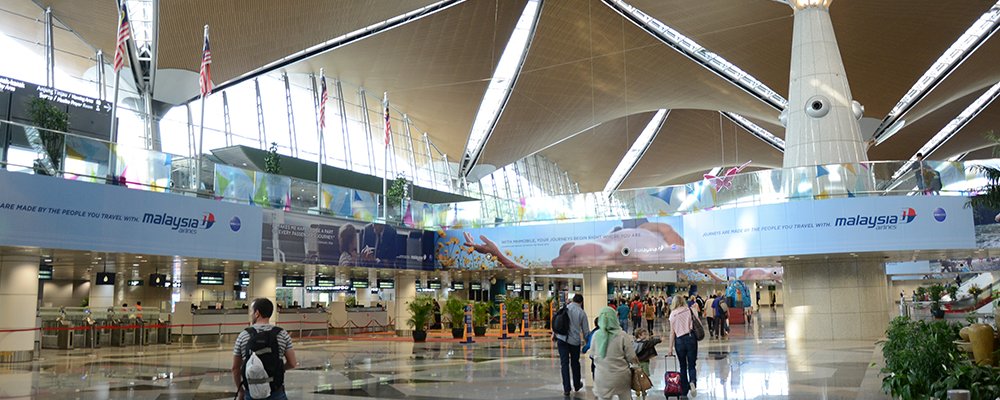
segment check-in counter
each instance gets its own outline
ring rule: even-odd
[[[340,334],[350,334],[360,332],[376,332],[388,330],[388,313],[384,308],[370,307],[355,307],[347,308],[345,302],[333,302],[330,307],[330,324],[333,332]]]
[[[294,336],[303,337],[303,336],[326,335],[328,332],[328,325],[330,318],[329,314],[325,309],[315,308],[286,308],[279,310],[277,325],[281,327]]]
[[[203,342],[207,340],[220,340],[219,335],[223,341],[231,340],[250,324],[248,309],[202,309],[192,310],[189,302],[178,302],[175,307],[175,311],[170,318],[173,326],[171,333],[174,339],[186,343]]]

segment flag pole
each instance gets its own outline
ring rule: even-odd
[[[202,174],[203,143],[204,135],[205,100],[206,95],[204,90],[202,90],[201,99],[200,129],[198,151],[196,165],[197,169],[195,187],[194,187],[196,194],[200,189]],[[207,23],[204,27],[204,39],[208,41],[209,30],[209,26]],[[204,48],[203,50],[202,58],[204,58]]]
[[[118,128],[116,117],[118,105],[119,93],[119,86],[121,71],[120,69],[115,72],[114,89],[113,99],[111,111],[111,127],[109,149],[109,163],[108,170],[111,178],[117,180],[117,157],[116,152]],[[100,68],[105,68],[102,64]]]
[[[384,128],[385,132],[384,159],[383,168],[383,221],[388,222],[388,183],[387,179],[388,171],[388,151],[390,135],[389,134],[389,106],[387,92],[384,92],[383,97],[383,105],[385,116],[385,124]]]
[[[325,119],[325,104],[323,96],[325,94],[321,92],[320,95],[319,104],[320,110],[317,110],[319,114],[323,116],[319,124],[318,137],[317,166],[317,170],[316,174],[317,178],[317,211],[322,213],[323,196],[323,192],[322,188],[323,184],[323,164],[324,160],[323,153],[325,148],[324,141]],[[325,87],[325,78],[324,69],[320,67],[320,77],[321,87]]]

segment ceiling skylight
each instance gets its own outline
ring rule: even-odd
[[[936,60],[931,66],[915,83],[885,117],[875,133],[876,143],[881,143],[900,130],[905,123],[902,117],[939,84],[964,61],[976,51],[1000,26],[1000,2],[997,2],[987,11]]]
[[[606,196],[609,196],[617,190],[630,173],[646,151],[662,127],[670,111],[665,109],[661,109],[656,112],[651,120],[642,131],[613,172],[603,191]]]
[[[762,101],[778,110],[783,110],[787,105],[787,100],[751,75],[720,56],[706,49],[694,41],[660,21],[646,14],[637,8],[622,0],[601,0],[607,5],[672,48]]]
[[[526,5],[502,54],[492,78],[485,93],[474,121],[464,152],[464,156],[460,161],[460,176],[467,176],[477,162],[505,106],[522,65],[534,33],[541,7],[541,0],[530,0]]]

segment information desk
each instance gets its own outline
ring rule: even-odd
[[[389,330],[388,312],[384,308],[370,307],[355,307],[347,308],[345,302],[333,302],[330,307],[330,324],[334,333],[376,332]]]

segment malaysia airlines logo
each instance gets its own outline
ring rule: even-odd
[[[899,225],[903,225],[911,223],[916,219],[917,215],[916,211],[912,208],[906,208],[898,215],[860,215],[836,218],[834,226],[856,226],[879,230],[889,230],[896,229]]]
[[[209,212],[202,215],[202,218],[176,216],[165,213],[157,214],[147,213],[143,214],[142,223],[168,227],[172,230],[183,233],[196,234],[198,230],[206,230],[211,228],[215,223],[215,218],[214,214]]]

